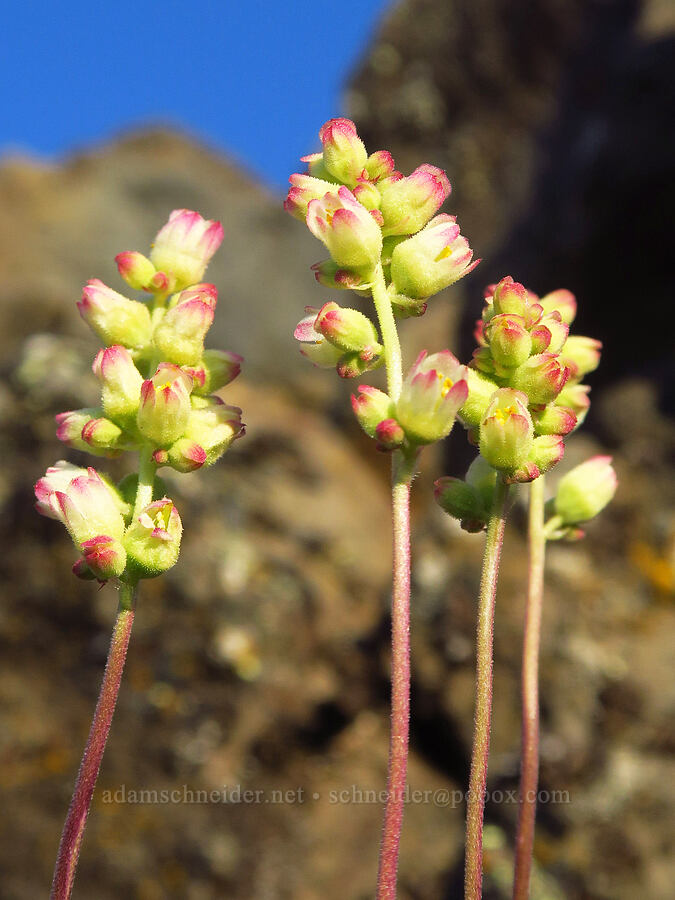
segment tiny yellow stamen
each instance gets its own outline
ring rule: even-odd
[[[515,406],[510,406],[503,409],[499,408],[495,412],[495,417],[501,424],[505,424],[511,416],[517,414],[517,410]]]
[[[444,377],[442,373],[437,373],[437,376],[441,384],[441,396],[444,398],[453,386],[454,382],[448,377]]]
[[[444,259],[448,258],[452,255],[452,251],[450,246],[445,246],[439,253],[435,259],[435,262],[439,262]]]

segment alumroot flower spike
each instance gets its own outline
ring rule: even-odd
[[[368,155],[352,121],[336,118],[326,123],[319,132],[324,152],[303,157],[310,171],[290,175],[291,186],[283,207],[292,215],[306,222],[311,232],[327,246],[332,259],[313,266],[318,282],[327,287],[370,292],[378,263],[391,269],[390,298],[398,316],[423,315],[426,299],[459,279],[478,264],[453,217],[443,215],[433,218],[451,190],[446,173],[433,165],[422,165],[407,177],[395,170],[393,157],[385,150]],[[357,363],[344,365],[343,370],[359,370]],[[323,359],[323,354],[311,350],[307,355]]]
[[[214,463],[244,430],[240,410],[211,395],[235,379],[241,370],[242,357],[228,351],[204,349],[204,340],[214,316],[218,294],[214,285],[201,282],[207,264],[222,240],[222,226],[188,210],[175,210],[157,236],[149,259],[134,249],[116,255],[119,272],[130,287],[151,295],[147,303],[125,297],[95,278],[87,282],[79,305],[80,313],[106,345],[96,355],[92,368],[101,385],[101,406],[65,412],[57,415],[57,437],[71,448],[101,456],[118,456],[125,450],[137,450],[153,469],[164,464],[183,472]],[[156,560],[143,568],[140,525],[129,523],[130,509],[117,492],[92,469],[78,469],[61,462],[36,484],[39,511],[62,519],[83,555],[73,568],[78,577],[104,579],[118,577],[132,582],[150,572],[156,574],[168,566]],[[171,501],[164,499],[147,514],[169,516],[167,529],[153,526],[153,540],[162,542],[164,557],[178,554],[175,523],[180,521]],[[92,528],[85,532],[78,524],[84,488],[86,497],[99,498],[93,506],[105,512],[105,522],[87,513]],[[97,501],[108,495],[118,499],[113,524],[109,524],[110,505]],[[131,549],[128,553],[127,536],[133,526]]]

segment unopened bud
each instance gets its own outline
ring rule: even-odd
[[[406,439],[406,435],[400,424],[393,418],[383,420],[376,425],[374,438],[377,440],[378,449],[385,451],[393,450],[402,446]]]
[[[337,303],[332,301],[327,303],[319,310],[314,325],[314,329],[336,347],[344,352],[359,352],[372,347],[373,355],[381,353],[382,348],[378,341],[378,335],[374,325],[365,315],[358,310],[340,307]]]
[[[143,379],[127,349],[120,345],[114,345],[99,351],[92,366],[93,372],[102,383],[102,393],[101,398],[103,410],[110,419],[124,423],[130,417],[135,417],[140,401],[140,393]]]
[[[167,311],[155,329],[153,337],[155,345],[163,358],[169,362],[186,366],[196,364],[202,356],[204,338],[214,319],[214,313],[216,292],[213,285],[199,285],[199,287],[184,291],[178,297],[178,302]]]
[[[80,548],[83,554],[83,560],[91,574],[99,580],[104,581],[121,575],[126,567],[126,553],[121,541],[107,535],[100,535],[82,542]]]
[[[548,404],[557,397],[567,381],[569,374],[568,368],[562,364],[560,357],[553,354],[545,353],[530,357],[525,363],[517,368],[511,375],[511,383],[516,390],[520,390],[528,396],[530,404]]]
[[[288,178],[291,185],[283,205],[285,210],[300,221],[305,222],[307,215],[309,203],[313,200],[322,198],[327,193],[336,191],[337,187],[334,183],[309,175],[294,173]]]
[[[569,326],[573,321],[576,315],[577,307],[576,299],[570,291],[564,289],[560,289],[550,293],[539,299],[538,301],[543,308],[545,314],[549,314],[555,311],[559,313],[563,322]]]
[[[393,405],[389,395],[373,387],[366,385],[361,385],[358,389],[358,396],[352,394],[351,399],[353,411],[359,423],[366,434],[374,438],[377,425],[384,420],[393,418]]]
[[[171,279],[171,289],[179,291],[200,282],[211,258],[222,242],[223,236],[223,228],[220,222],[204,219],[199,213],[184,209],[172,211],[168,221],[157,234],[151,251],[150,258],[156,269],[169,275]]]
[[[326,169],[340,182],[351,188],[355,186],[365,167],[368,157],[364,144],[358,136],[356,127],[352,121],[344,118],[334,118],[325,123],[320,130],[319,137],[323,146],[323,163]]]
[[[118,344],[131,349],[145,350],[151,342],[152,330],[149,310],[144,304],[127,298],[108,287],[98,279],[90,279],[83,290],[82,298],[77,305],[82,317],[106,346]]]
[[[571,335],[567,340],[560,353],[561,361],[570,369],[572,379],[579,380],[585,375],[593,371],[598,367],[600,360],[602,345],[601,341],[588,337],[576,335]]]
[[[219,459],[235,439],[246,433],[241,420],[241,409],[226,404],[218,397],[201,398],[193,397],[193,406],[183,436],[184,440],[192,442],[202,448],[205,454],[204,465],[209,466]],[[189,448],[184,442],[179,442],[180,448],[174,452],[175,445],[169,449],[169,460],[171,465],[177,460],[191,459],[196,461],[200,452]]]
[[[517,367],[526,361],[530,355],[532,344],[532,339],[527,329],[523,317],[511,314],[498,314],[491,319],[486,330],[486,335],[491,353],[495,360],[502,365],[508,367]]]
[[[152,290],[153,280],[157,273],[154,265],[149,259],[139,252],[135,251],[124,251],[115,257],[119,273],[123,279],[132,289],[148,291]]]
[[[594,518],[612,499],[616,491],[618,481],[609,456],[596,456],[575,467],[560,480],[554,502],[554,510],[566,525],[574,525]]]
[[[207,396],[232,382],[240,373],[243,357],[233,352],[216,350],[205,350],[199,363],[194,367],[185,367],[194,380],[193,389],[193,395]]]
[[[445,172],[434,166],[426,164],[419,167],[406,178],[386,178],[377,183],[381,198],[380,209],[384,220],[383,233],[387,235],[406,234],[414,234],[424,227],[435,214],[451,192],[450,183]]]

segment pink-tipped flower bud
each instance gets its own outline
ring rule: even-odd
[[[380,227],[367,209],[360,204],[346,187],[341,187],[335,192],[327,193],[323,198],[310,201],[308,208],[307,224],[311,232],[325,244],[335,262],[341,267],[372,269],[379,260],[382,247],[382,233]]]
[[[571,408],[555,404],[548,405],[542,408],[538,408],[531,412],[536,435],[547,435],[551,434],[560,435],[566,435],[573,431],[577,425],[577,416]]]
[[[377,449],[384,451],[390,451],[401,447],[405,441],[406,435],[400,424],[393,418],[389,418],[381,421],[376,426],[374,436],[377,442]]]
[[[381,179],[391,176],[395,169],[395,163],[390,151],[375,151],[368,157],[365,167],[366,173],[370,182],[376,183]]]
[[[143,383],[141,389],[141,401],[137,416],[137,425],[140,432],[149,440],[160,447],[167,447],[184,434],[191,411],[190,396],[192,385],[192,377],[176,365],[161,364],[154,375]]]
[[[161,228],[156,237],[150,254],[150,258],[156,269],[170,276],[171,290],[182,290],[201,281],[207,266],[223,239],[223,229],[220,222],[204,219],[199,213],[184,209],[171,211],[168,222]]]
[[[554,353],[559,353],[568,338],[569,326],[563,322],[559,312],[555,311],[542,317],[532,329],[531,333],[532,339],[532,351],[534,355],[545,352]]]
[[[562,349],[560,355],[562,363],[569,368],[573,379],[580,380],[585,375],[595,370],[599,365],[602,347],[602,342],[593,338],[576,335],[571,335],[567,340]]]
[[[57,427],[56,435],[58,439],[71,448],[87,452],[98,456],[115,457],[122,451],[115,446],[100,446],[86,439],[83,435],[84,430],[93,422],[99,421],[101,416],[101,410],[96,408],[85,408],[63,412],[55,416]],[[89,438],[93,427],[94,431],[96,426],[92,426],[88,431]]]
[[[134,517],[123,538],[123,543],[126,550],[128,570],[135,576],[141,578],[150,578],[161,574],[175,565],[179,555],[182,530],[182,524],[177,510],[172,501],[166,497],[149,504],[139,515]]]
[[[384,219],[383,231],[384,235],[414,234],[424,227],[435,214],[451,192],[451,185],[444,170],[431,165],[426,164],[419,167],[407,177],[398,179],[386,178],[377,183],[381,197],[380,210]]]
[[[218,460],[235,440],[246,432],[241,420],[241,409],[226,404],[218,397],[201,398],[194,396],[192,410],[183,436],[185,440],[193,442],[203,449],[205,454],[204,465],[209,466]],[[177,452],[183,457],[192,453],[192,459],[196,458],[193,451],[188,451],[187,445],[182,444]],[[175,445],[169,449],[169,461],[172,465],[179,457],[173,452]]]
[[[178,302],[167,311],[156,327],[154,333],[154,342],[163,359],[178,365],[193,365],[199,362],[204,349],[204,338],[214,319],[215,298],[216,294],[215,289],[212,285],[204,285],[196,289],[186,290],[179,295]]]
[[[336,289],[362,291],[368,289],[370,285],[370,280],[357,270],[341,268],[331,259],[312,264],[311,268],[314,272],[316,280],[323,286]]]
[[[532,346],[532,339],[529,332],[525,326],[525,321],[522,317],[511,314],[498,314],[492,318],[486,328],[485,332],[493,358],[501,365],[507,367],[516,367],[521,365],[529,358]]]
[[[112,451],[125,448],[124,434],[119,426],[105,417],[92,418],[84,424],[81,434],[83,441],[88,445],[88,449],[92,449],[99,452]]]
[[[114,538],[108,535],[100,535],[82,542],[80,548],[84,557],[80,562],[85,564],[91,574],[100,581],[106,581],[115,577],[119,577],[126,569],[126,552],[120,540]],[[82,566],[79,571],[73,570],[78,577],[82,577]]]
[[[294,336],[301,344],[300,352],[316,366],[320,368],[334,368],[344,353],[334,346],[315,330],[314,326],[319,310],[311,307],[306,307],[307,315],[299,322],[294,331]]]
[[[477,428],[485,416],[489,404],[498,386],[494,381],[469,366],[466,371],[466,378],[468,390],[467,398],[460,408],[458,418],[463,425],[468,428]]]
[[[523,285],[515,281],[511,276],[506,276],[495,286],[492,296],[492,315],[506,314],[515,315],[525,318],[529,304],[529,293]]]
[[[389,395],[373,387],[366,385],[361,385],[358,389],[358,396],[352,394],[351,399],[352,407],[355,415],[364,432],[373,439],[379,422],[393,419],[393,405]]]
[[[379,367],[382,363],[382,358],[379,354],[375,352],[373,347],[369,347],[362,351],[345,352],[338,361],[335,368],[339,377],[347,379],[356,378],[361,376],[365,373]]]
[[[555,513],[562,518],[564,525],[573,525],[593,519],[611,500],[615,494],[618,482],[616,474],[611,464],[612,458],[608,456],[596,456],[577,466],[565,475],[559,482],[554,502]]]
[[[102,386],[101,400],[103,409],[107,417],[124,425],[130,417],[135,417],[140,401],[140,394],[143,378],[134,363],[131,355],[127,349],[120,345],[114,345],[99,351],[92,365],[92,369]]]
[[[381,198],[378,190],[375,185],[370,182],[364,182],[359,184],[352,190],[355,197],[364,207],[370,211],[379,209],[380,202]]]
[[[187,367],[187,371],[194,378],[193,395],[207,396],[232,382],[240,374],[243,357],[238,354],[229,351],[213,350],[205,350],[199,363],[193,367]]]
[[[559,289],[550,293],[539,299],[539,303],[542,307],[546,315],[557,311],[560,315],[563,323],[569,326],[573,322],[576,315],[577,307],[577,303],[575,297],[570,291],[563,289]]]
[[[590,399],[588,395],[590,391],[590,387],[586,385],[567,383],[555,401],[555,405],[570,409],[575,415],[577,420],[576,425],[577,428],[582,424],[587,414],[590,407]]]
[[[379,355],[382,351],[375,326],[363,313],[354,309],[340,307],[337,303],[330,301],[319,310],[314,325],[314,330],[325,337],[331,344],[344,352],[359,352],[370,349],[372,356]]]
[[[334,118],[325,123],[319,131],[319,137],[323,146],[323,164],[330,174],[341,183],[353,188],[362,174],[366,165],[368,157],[364,144],[358,136],[356,127],[352,121],[344,118]]]
[[[419,299],[427,298],[454,283],[474,269],[480,260],[472,261],[473,253],[466,239],[461,234],[454,216],[440,215],[431,220],[422,231],[412,237],[397,244],[393,251],[391,261],[391,278],[397,292],[410,298]]]
[[[115,258],[119,273],[122,278],[133,290],[153,291],[154,279],[157,273],[155,267],[149,259],[139,252],[135,251],[125,251],[118,254]]]
[[[307,216],[309,203],[313,200],[322,198],[328,193],[336,191],[338,187],[333,183],[313,176],[300,173],[295,173],[290,176],[289,181],[291,185],[283,205],[285,210],[300,221],[305,222]]]
[[[155,452],[154,457],[158,465],[169,465],[174,469],[182,473],[186,473],[194,471],[205,465],[207,460],[206,450],[195,441],[187,438],[180,438],[168,450],[159,450]]]
[[[536,436],[533,441],[528,461],[538,469],[538,475],[543,474],[549,470],[561,460],[564,454],[564,443],[560,434],[545,434],[540,436]]]
[[[145,350],[151,342],[152,330],[149,310],[143,303],[128,299],[105,285],[98,279],[91,279],[83,289],[82,298],[77,304],[81,316],[105,345],[119,344],[131,349]]]
[[[527,406],[528,400],[526,395],[518,391],[502,387],[495,392],[480,425],[479,447],[481,453],[488,463],[497,469],[509,475],[518,470],[528,461],[534,435],[532,420]]]
[[[561,363],[561,358],[553,354],[545,353],[530,357],[524,364],[515,369],[511,376],[511,384],[517,390],[521,391],[527,395],[531,404],[547,404],[555,400],[564,386],[569,376],[569,369]]]
[[[35,484],[36,509],[42,514],[60,521],[65,525],[74,543],[80,548],[83,542],[104,534],[113,539],[121,539],[125,526],[121,510],[121,501],[111,486],[92,468],[84,470],[60,460],[55,466],[48,469],[45,475]]]
[[[427,444],[440,440],[449,434],[458,411],[467,398],[468,392],[465,369],[449,351],[445,350],[428,356],[426,351],[422,351],[404,380],[402,390],[396,405],[395,417],[412,443]]]

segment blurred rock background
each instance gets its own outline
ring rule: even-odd
[[[53,414],[91,401],[96,388],[87,364],[97,348],[74,308],[83,281],[94,276],[119,287],[112,256],[127,247],[143,249],[172,208],[187,206],[223,221],[227,237],[208,273],[221,292],[212,343],[246,355],[246,375],[226,389],[226,399],[243,407],[249,432],[212,471],[168,479],[187,528],[180,563],[166,578],[144,584],[125,679],[87,833],[74,896],[86,898],[366,898],[373,894],[382,806],[366,793],[384,790],[387,752],[389,536],[387,463],[356,430],[345,402],[351,386],[304,366],[289,335],[304,306],[326,299],[307,267],[321,255],[316,242],[243,172],[185,136],[157,131],[131,134],[53,166],[18,157],[0,163],[0,409],[3,603],[0,609],[0,778],[5,812],[0,822],[1,896],[18,900],[45,895],[74,777],[99,685],[115,604],[114,590],[77,582],[69,573],[73,552],[62,530],[32,510],[32,483],[61,454],[54,435]],[[672,422],[668,420],[672,289],[667,212],[673,209],[674,14],[666,0],[535,0],[524,5],[495,0],[407,0],[393,8],[347,92],[347,107],[371,149],[389,147],[405,172],[426,160],[447,168],[455,190],[448,205],[484,262],[470,278],[434,301],[426,317],[403,325],[407,356],[442,339],[468,359],[482,285],[508,272],[540,292],[569,286],[581,302],[577,328],[606,342],[588,424],[568,445],[564,468],[600,450],[614,454],[622,485],[616,499],[582,544],[550,547],[542,655],[542,786],[555,799],[539,807],[534,899],[614,900],[672,897],[673,609]],[[441,473],[462,474],[469,457],[461,433],[450,441],[453,455],[427,451],[415,503],[411,789],[429,793],[407,808],[401,860],[401,898],[454,898],[461,894],[463,806],[451,792],[466,789],[472,718],[474,610],[483,538],[460,532],[431,502],[430,482]],[[490,788],[498,793],[487,808],[485,897],[508,898],[516,805],[507,799],[518,779],[519,727],[518,685],[525,565],[522,508],[516,507],[508,533],[497,608],[495,702]],[[224,802],[137,802],[139,791],[219,791]],[[236,790],[261,792],[247,803]]]

